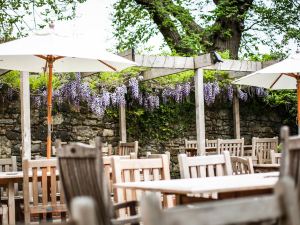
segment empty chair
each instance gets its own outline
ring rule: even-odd
[[[58,152],[58,159],[62,184],[65,194],[67,204],[70,210],[71,201],[76,197],[85,196],[91,197],[96,202],[95,206],[97,214],[97,224],[102,225],[111,224],[113,218],[115,218],[115,211],[116,209],[129,207],[131,215],[136,214],[135,207],[136,209],[136,202],[130,202],[117,205],[113,205],[108,188],[104,174],[104,168],[103,161],[102,155],[100,138],[97,138],[95,142],[95,146],[88,145],[80,143],[72,143],[61,148]],[[137,223],[140,219],[136,216],[134,217],[115,219],[115,222],[119,224]]]
[[[155,194],[150,194],[144,197],[141,203],[142,224],[146,225],[213,225],[244,224],[278,224],[274,222],[279,220],[279,224],[286,225],[300,225],[299,210],[299,206],[297,200],[297,194],[294,189],[294,183],[290,178],[286,177],[278,182],[275,189],[275,193],[273,194],[256,197],[245,198],[217,201],[213,202],[189,205],[190,206],[180,206],[162,211],[160,206],[160,202],[158,198]]]
[[[268,138],[261,138],[253,137],[252,140],[252,158],[254,163],[264,164],[265,163],[271,163],[270,150],[276,150],[278,145],[278,137]],[[262,160],[259,162],[257,161]],[[258,158],[261,157],[260,159]]]
[[[2,221],[2,225],[6,225],[10,224],[8,222],[8,209],[7,205],[3,204],[1,204],[0,209],[0,215],[2,216],[2,220],[0,221]]]
[[[161,156],[156,158],[140,159],[135,159],[127,160],[125,159],[121,160],[118,156],[112,158],[113,178],[113,183],[132,182],[144,181],[161,180],[170,180],[170,175],[168,155],[162,154]],[[127,201],[140,200],[141,195],[141,191],[129,190],[125,190],[118,188],[115,191],[115,202],[120,203]],[[165,207],[172,206],[170,200],[167,196],[164,200]]]
[[[133,141],[135,142],[119,142],[118,149],[118,155],[126,155],[135,154],[135,155],[137,159],[138,153],[138,141]]]
[[[197,149],[197,140],[189,140],[185,139],[185,143],[183,144],[185,144],[185,148],[193,148]]]
[[[247,174],[252,174],[254,173],[253,162],[252,164],[252,159],[248,157],[246,158],[239,157],[235,156],[232,156],[231,159],[233,173],[234,175]]]
[[[24,207],[25,224],[30,224],[32,215],[39,215],[45,222],[47,214],[56,215],[54,214],[60,213],[62,218],[65,219],[65,213],[67,210],[62,193],[59,193],[60,190],[57,187],[58,178],[57,167],[57,160],[53,159],[45,159],[41,160],[24,160],[23,163],[24,178],[23,185]],[[31,197],[30,192],[32,195],[32,200]],[[28,184],[31,182],[31,185]]]
[[[280,168],[280,175],[283,176],[290,176],[293,178],[296,185],[296,188],[298,192],[298,196],[300,196],[300,139],[300,135],[296,136],[289,136],[289,131],[288,127],[285,126],[281,128],[281,134],[282,152],[282,156]],[[299,198],[299,203],[300,201],[300,197]]]
[[[221,139],[217,139],[217,153],[219,154],[223,152],[224,151],[229,151],[230,155],[233,156],[238,156],[243,157],[244,155],[244,138],[240,138],[242,139],[225,139],[227,140]]]
[[[12,172],[17,171],[17,163],[16,156],[11,156],[11,158],[1,158],[0,161],[0,171],[3,172]],[[1,187],[1,200],[7,199],[7,189]],[[18,184],[15,184],[15,197],[20,198],[18,188]]]
[[[146,152],[146,158],[160,158],[162,154],[157,154],[158,153],[153,154],[150,152]],[[168,157],[169,163],[170,161],[170,156],[171,158],[170,153],[169,151],[165,151],[163,154],[166,154]]]
[[[185,139],[185,154],[187,154],[189,156],[196,156],[197,154],[197,140],[189,140]]]
[[[225,150],[222,154],[218,155],[203,156],[189,157],[188,158],[186,154],[180,154],[178,157],[180,170],[180,174],[182,179],[190,178],[194,178],[211,177],[217,176],[232,175],[232,167],[229,152]]]
[[[272,149],[270,154],[271,156],[271,163],[274,164],[280,164],[281,159],[282,155],[281,153],[276,152],[273,150]]]
[[[213,140],[205,139],[205,147],[212,148],[217,148],[217,140]]]

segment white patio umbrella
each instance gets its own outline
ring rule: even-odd
[[[51,135],[52,113],[52,76],[53,72],[94,72],[107,71],[109,72],[120,71],[131,66],[137,65],[135,63],[119,56],[105,51],[101,44],[96,42],[90,41],[68,36],[62,36],[55,33],[53,25],[50,25],[50,29],[47,33],[36,34],[23,38],[5,43],[0,45],[0,69],[25,71],[28,72],[42,72],[48,69],[49,74],[48,87],[48,113],[47,122],[48,126],[47,147],[47,158],[50,158],[51,154]]]
[[[298,131],[300,135],[300,54],[297,53],[280,62],[260,70],[256,72],[236,80],[232,83],[236,84],[254,86],[265,88],[273,90],[292,89],[297,89],[298,107],[297,119],[298,123]]]

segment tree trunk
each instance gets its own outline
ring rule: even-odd
[[[223,20],[219,19],[221,20],[216,21],[216,24],[221,27],[223,31],[216,33],[215,32],[212,36],[212,40],[213,44],[209,50],[220,51],[224,51],[228,50],[232,59],[238,59],[239,48],[241,43],[242,31],[243,28],[241,22],[232,20]]]

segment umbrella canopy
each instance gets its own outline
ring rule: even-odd
[[[36,34],[20,39],[8,42],[0,45],[0,69],[25,71],[28,72],[42,72],[48,69],[49,74],[48,85],[48,116],[47,121],[48,125],[47,148],[47,158],[50,158],[51,154],[51,135],[52,113],[52,72],[102,72],[107,71],[109,72],[120,71],[131,66],[137,65],[135,63],[112,53],[105,51],[100,42],[99,43],[74,37],[60,35],[54,32],[54,26],[50,25],[50,30],[44,33]]]
[[[273,90],[292,89],[297,89],[298,101],[298,130],[300,135],[300,54],[297,53],[282,61],[246,76],[236,80],[233,82],[234,84],[254,86],[261,87]]]

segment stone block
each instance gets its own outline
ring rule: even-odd
[[[110,129],[104,129],[102,134],[104,138],[105,137],[110,137],[114,136],[114,130]]]

